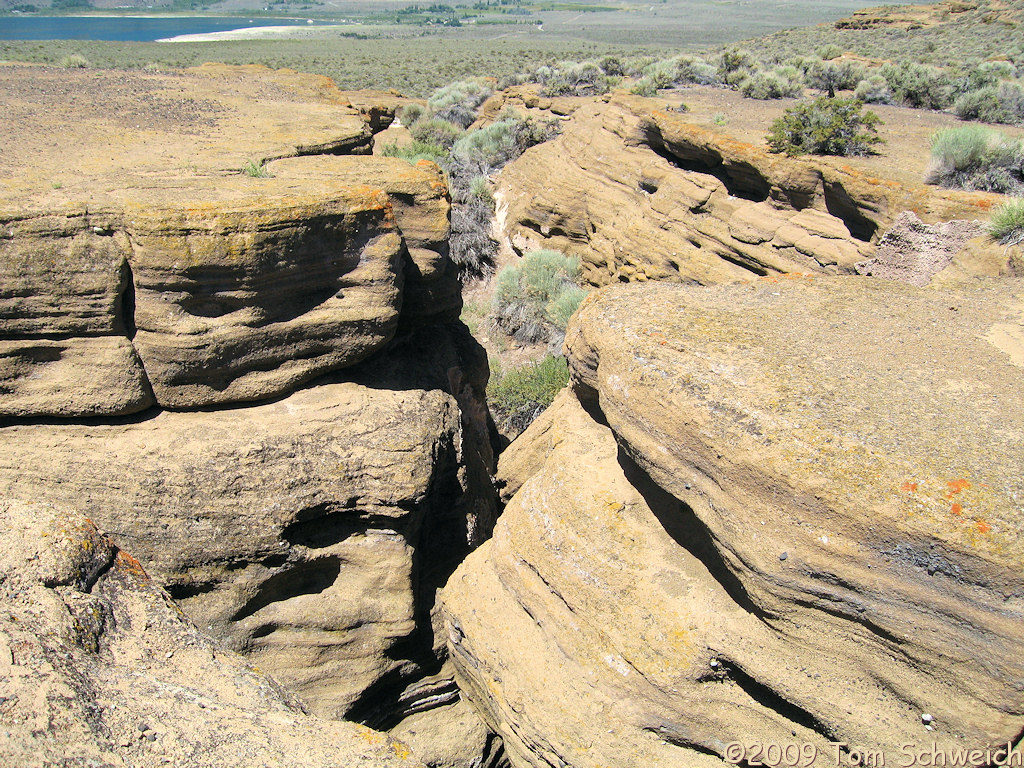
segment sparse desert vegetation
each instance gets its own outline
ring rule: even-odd
[[[843,99],[832,97],[820,97],[811,101],[802,102],[786,110],[783,116],[775,121],[767,137],[767,142],[772,152],[791,155],[812,154],[845,156],[865,154],[882,141],[877,135],[877,126],[881,121],[875,113],[862,110],[863,103],[856,99]]]
[[[488,404],[499,430],[504,434],[518,435],[545,409],[549,406],[559,391],[568,383],[569,377],[567,363],[562,356],[548,355],[537,361],[507,369],[503,368],[496,359],[492,360],[491,375],[487,388]]]
[[[926,175],[926,182],[952,188],[985,191],[1019,195],[1024,193],[1024,144],[1020,139],[1011,137],[996,130],[978,125],[967,125],[935,133],[932,139],[931,162]]]
[[[1014,245],[1024,242],[1024,197],[1015,197],[998,207],[991,217],[989,230],[992,237],[1003,245]]]

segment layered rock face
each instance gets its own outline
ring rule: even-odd
[[[46,165],[54,160],[33,146],[15,146],[4,164],[12,181],[1,203],[0,375],[4,392],[0,416],[111,416],[138,412],[152,405],[181,409],[259,400],[286,394],[317,375],[360,362],[394,336],[405,296],[412,320],[453,320],[458,314],[458,286],[446,260],[448,200],[439,171],[428,163],[414,168],[396,159],[333,156],[337,153],[370,151],[371,130],[391,122],[372,109],[357,110],[319,78],[209,66],[186,76],[128,76],[128,87],[111,73],[87,84],[115,95],[108,112],[69,114],[61,127],[69,143],[84,142],[73,186],[48,182],[70,170]],[[39,93],[21,94],[15,85],[22,75],[40,84],[39,90],[75,87],[52,73],[10,71],[3,85],[16,93],[10,120],[28,119]],[[125,90],[144,95],[146,130],[136,126],[113,151],[107,144]],[[196,110],[175,120],[166,112],[185,104]],[[99,168],[92,154],[117,155]],[[258,87],[260,102],[245,99]]]
[[[867,278],[803,277],[703,288],[651,283],[604,289],[588,299],[570,326],[566,345],[574,385],[500,457],[499,476],[509,502],[491,540],[468,557],[444,590],[448,634],[460,686],[504,743],[516,766],[697,766],[782,759],[802,765],[838,765],[878,752],[889,765],[938,752],[996,749],[1019,739],[1024,725],[1024,572],[1020,548],[1024,415],[1024,285],[1019,281],[978,282],[941,292]]]
[[[327,80],[285,72],[212,66],[185,74],[74,73],[11,67],[0,78],[12,106],[5,127],[18,146],[2,160],[12,184],[4,192],[0,252],[0,496],[84,512],[119,546],[131,551],[201,629],[258,664],[318,714],[391,728],[415,713],[405,732],[442,762],[496,760],[501,747],[457,696],[437,626],[436,593],[465,554],[488,535],[497,513],[484,399],[487,359],[461,323],[459,285],[447,252],[449,199],[438,167],[369,155],[374,134],[390,122],[396,100],[351,102]],[[40,142],[42,136],[82,148],[64,168]],[[84,98],[59,104],[57,126],[38,108],[40,99],[78,91]],[[246,764],[292,764],[268,751]],[[433,738],[438,723],[450,724],[460,737]],[[107,742],[78,734],[102,754]]]
[[[284,765],[391,767],[419,765],[406,746],[360,725],[310,718],[299,701],[237,654],[222,650],[184,618],[165,593],[151,582],[137,561],[113,545],[87,518],[51,506],[0,501],[0,524],[5,532],[5,545],[0,556],[0,591],[4,609],[0,617],[0,675],[4,699],[0,717],[0,751],[6,764],[32,767],[57,765],[156,766],[171,764],[184,767]]]
[[[687,122],[686,115],[664,109],[664,103],[617,93],[605,99],[578,99],[571,105],[551,103],[550,110],[574,108],[559,138],[530,149],[502,171],[498,189],[500,230],[517,251],[549,246],[580,257],[586,279],[593,284],[653,280],[710,284],[780,273],[854,274],[855,264],[873,255],[875,243],[901,210],[915,209],[927,220],[983,215],[974,205],[981,196],[902,185],[865,176],[852,170],[781,156]],[[534,107],[544,104],[524,88],[502,97],[512,103]]]

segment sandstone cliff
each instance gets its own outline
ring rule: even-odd
[[[559,138],[533,148],[503,169],[498,182],[498,224],[502,234],[517,251],[550,246],[581,258],[585,278],[592,284],[651,280],[711,284],[781,273],[854,274],[855,264],[873,255],[875,244],[901,211],[914,210],[927,221],[985,217],[994,196],[953,192],[876,178],[842,164],[779,156],[730,136],[727,131],[698,126],[660,100],[646,99],[618,92],[601,99],[541,99],[527,86],[493,98],[484,116],[488,120],[507,104],[544,112],[571,113]]]
[[[458,697],[439,628],[435,594],[464,555],[488,536],[496,514],[484,392],[487,358],[459,321],[460,289],[447,250],[449,199],[438,167],[369,155],[374,133],[391,123],[397,99],[366,93],[353,101],[323,78],[252,68],[208,66],[183,74],[73,72],[5,66],[0,81],[11,107],[2,126],[14,149],[0,160],[8,185],[0,202],[0,498],[41,503],[88,515],[115,544],[132,552],[200,629],[261,667],[318,715],[398,728],[437,765],[497,760],[501,746]],[[106,741],[83,732],[69,739],[103,755]],[[293,764],[270,750],[247,763]],[[47,142],[78,147],[62,159]],[[223,751],[240,738],[226,731]]]
[[[1024,286],[1018,281],[978,282],[941,293],[869,278],[803,277],[703,288],[651,283],[603,289],[584,303],[566,338],[574,385],[502,455],[498,472],[508,503],[491,540],[467,558],[444,591],[448,636],[460,686],[504,743],[515,766],[709,766],[759,758],[750,743],[792,745],[806,765],[827,766],[878,750],[893,764],[906,758],[901,745],[944,751],[995,748],[1019,739],[1024,728],[1021,521],[1024,364]]]
[[[266,399],[288,393],[317,375],[362,361],[394,336],[405,298],[410,319],[455,319],[459,310],[458,285],[446,262],[448,195],[438,170],[428,163],[414,168],[396,159],[333,156],[370,150],[371,127],[387,124],[375,110],[354,108],[323,78],[210,66],[186,75],[92,74],[82,90],[109,94],[103,108],[72,100],[58,125],[34,112],[43,100],[75,89],[79,75],[5,68],[3,87],[15,93],[5,135],[15,137],[2,169],[10,181],[0,202],[0,336],[1,415],[60,417],[133,414],[153,405],[181,409]],[[37,146],[41,137],[80,146],[73,162]],[[123,120],[147,122],[126,129]],[[34,133],[32,120],[47,122]],[[112,143],[111,131],[124,133]]]

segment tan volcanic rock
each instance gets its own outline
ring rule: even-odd
[[[0,556],[0,681],[4,698],[0,711],[0,752],[6,764],[29,768],[69,764],[147,768],[170,764],[184,768],[217,766],[292,765],[378,768],[422,765],[412,758],[407,747],[365,727],[306,715],[300,702],[236,654],[218,648],[186,619],[150,580],[134,558],[114,547],[87,518],[52,507],[1,499],[0,526],[5,532],[5,545]]]
[[[1024,725],[1021,520],[1024,359],[1024,286],[1018,281],[979,282],[950,291],[924,290],[879,279],[777,278],[705,289],[653,284],[604,289],[586,301],[570,327],[566,345],[577,393],[587,408],[567,393],[503,455],[498,474],[511,498],[491,540],[465,560],[444,592],[450,644],[461,688],[504,742],[515,766],[695,766],[723,764],[729,742],[813,745],[815,766],[835,765],[835,741],[899,758],[903,743],[946,750],[995,748],[1017,739]]]
[[[10,101],[0,131],[12,143],[0,162],[7,183],[0,197],[0,389],[0,416],[70,416],[133,414],[153,404],[180,409],[267,399],[285,394],[320,374],[356,363],[379,349],[395,334],[403,304],[409,321],[455,319],[461,306],[454,270],[447,257],[448,197],[439,170],[433,165],[414,167],[396,159],[333,156],[338,153],[369,153],[372,129],[389,123],[396,96],[376,109],[368,93],[357,108],[328,79],[260,68],[209,65],[181,74],[79,73],[10,66],[0,72],[0,89]],[[278,157],[270,176],[242,174],[243,167],[260,168]],[[71,158],[51,151],[48,140],[77,147]],[[52,111],[40,108],[45,99],[56,101]]]
[[[617,93],[603,99],[580,99],[560,137],[531,149],[503,169],[498,184],[498,220],[503,233],[517,251],[549,246],[580,257],[586,280],[596,285],[652,279],[710,284],[778,273],[853,274],[855,264],[873,255],[875,241],[901,210],[915,209],[928,221],[978,214],[977,203],[990,201],[993,196],[937,190],[920,185],[907,186],[806,159],[785,157],[687,122],[686,115],[664,109],[664,102]],[[525,106],[534,103],[518,91],[506,97]]]

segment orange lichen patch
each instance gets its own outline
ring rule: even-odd
[[[959,503],[953,503],[951,507],[951,513],[955,515],[961,515],[963,510],[963,506]]]
[[[391,747],[397,756],[401,759],[406,760],[410,759],[412,753],[410,749],[403,744],[398,742],[392,742]]]
[[[149,577],[139,560],[127,553],[119,550],[116,555],[114,565],[120,570],[137,578],[148,581]]]
[[[961,478],[957,480],[947,482],[947,488],[946,497],[951,498],[964,490],[970,489],[972,487],[970,482],[966,479]]]
[[[900,486],[900,490],[906,492],[915,492],[918,488],[918,484],[915,482],[909,481],[904,481],[902,485]]]
[[[983,534],[989,533],[991,530],[991,526],[985,521],[980,519],[976,521],[976,526],[978,531]]]

